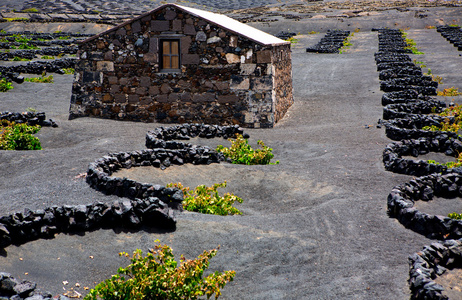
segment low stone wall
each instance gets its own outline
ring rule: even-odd
[[[73,68],[75,64],[75,59],[57,59],[59,60],[45,61],[37,61],[29,62],[25,64],[6,66],[0,66],[0,73],[9,81],[13,81],[17,83],[24,83],[24,77],[20,75],[20,73],[35,74],[41,74],[44,72],[51,72],[59,74],[65,74],[63,68]],[[35,58],[35,54],[31,54],[31,59]],[[0,58],[1,60],[1,53]]]
[[[17,123],[26,123],[31,126],[35,125],[39,125],[43,127],[58,127],[57,123],[53,119],[46,120],[46,116],[44,112],[25,112],[21,113],[4,111],[6,112],[0,112],[0,120],[13,121]]]
[[[223,155],[210,148],[172,141],[176,139],[186,140],[195,137],[211,138],[220,137],[224,138],[233,137],[236,133],[243,134],[243,130],[238,126],[222,126],[198,124],[183,124],[178,126],[166,127],[160,127],[148,132],[145,143],[154,149],[109,154],[89,164],[86,179],[90,186],[107,194],[112,194],[128,198],[110,203],[98,202],[86,205],[70,205],[56,206],[35,210],[25,209],[23,213],[18,212],[7,216],[0,217],[0,249],[13,245],[19,245],[38,239],[51,239],[58,233],[84,232],[101,229],[118,228],[140,229],[144,226],[174,229],[176,225],[176,211],[182,210],[183,192],[176,188],[168,188],[164,186],[147,184],[124,178],[110,177],[114,172],[122,168],[128,168],[142,166],[150,166],[165,168],[173,164],[205,164],[218,163],[225,160]],[[52,299],[52,294],[44,293],[36,289],[36,284],[28,281],[19,282],[9,274],[0,272],[0,298],[20,300],[25,299],[32,300]],[[9,115],[11,119],[23,117],[26,123],[29,117],[40,115],[40,120],[44,119],[44,113],[28,113],[24,114],[2,113],[0,117]],[[61,300],[69,299],[64,296],[59,296]]]
[[[421,100],[409,103],[405,103],[389,104],[384,107],[383,112],[383,119],[385,120],[408,117],[409,115],[422,114],[439,113],[443,111],[446,106],[447,105],[443,102],[431,99],[424,101]]]
[[[207,138],[222,137],[230,137],[237,133],[242,133],[242,129],[237,126],[220,126],[197,124],[184,124],[179,126],[161,127],[147,133],[146,144],[149,149],[139,151],[115,153],[109,154],[97,160],[89,165],[86,178],[88,184],[92,187],[107,194],[112,194],[131,199],[155,197],[173,209],[181,209],[181,203],[183,199],[183,194],[179,189],[137,182],[126,178],[110,177],[113,173],[120,169],[142,166],[151,166],[164,169],[172,165],[180,165],[188,163],[195,164],[204,164],[219,163],[225,160],[223,154],[204,146],[199,146],[175,141],[171,139],[187,139],[198,136]]]
[[[437,239],[458,238],[462,237],[462,220],[457,220],[447,217],[422,213],[413,207],[415,202],[420,200],[425,201],[431,201],[433,197],[452,198],[462,196],[462,170],[459,168],[452,168],[453,172],[442,175],[436,173],[429,175],[416,178],[407,183],[394,187],[388,197],[387,205],[389,215],[395,218],[406,227],[430,238]]]
[[[459,51],[462,51],[462,31],[460,27],[453,26],[447,25],[443,25],[445,26],[438,26],[436,30],[452,44],[456,47],[457,47]]]
[[[389,104],[406,103],[411,103],[415,102],[419,100],[428,100],[428,96],[425,96],[419,95],[417,91],[413,90],[402,90],[404,91],[399,91],[384,93],[382,96],[382,105],[384,106]]]
[[[425,299],[446,300],[449,298],[441,293],[445,289],[440,285],[435,283],[434,279],[438,276],[442,275],[447,271],[460,266],[462,262],[462,239],[456,240],[448,240],[441,242],[433,242],[430,246],[426,246],[420,251],[414,254],[409,257],[410,273],[410,277],[409,281],[411,292],[411,299]]]
[[[70,206],[71,205],[57,206],[35,210],[25,209],[23,213],[16,213],[11,215],[0,217],[0,248],[4,248],[12,244],[17,245],[23,244],[38,239],[52,239],[56,233],[82,232],[95,230],[103,228],[138,228],[143,225],[150,226],[156,226],[168,228],[174,228],[176,220],[173,211],[162,201],[158,198],[152,197],[147,197],[143,199],[115,201],[111,204],[99,202],[94,204]],[[182,198],[177,195],[172,196],[172,201],[181,202]],[[164,198],[170,196],[168,193],[164,193]]]
[[[432,152],[437,152],[444,153],[449,156],[456,157],[462,150],[462,141],[450,138],[446,135],[440,135],[435,138],[421,138],[414,140],[402,140],[388,144],[383,152],[383,162],[386,170],[401,174],[406,174],[416,176],[420,176],[429,174],[446,172],[448,169],[446,166],[437,164],[429,163],[427,161],[402,158],[402,156],[412,156],[417,157]]]
[[[167,127],[159,127],[152,131],[148,131],[146,138],[146,147],[152,149],[156,148],[173,149],[182,149],[187,147],[191,147],[191,145],[172,141],[170,140],[188,140],[195,137],[206,138],[212,138],[221,137],[225,139],[233,137],[237,134],[243,134],[243,129],[237,125],[231,126],[208,125],[202,124],[182,124],[182,125]]]
[[[307,47],[305,52],[318,53],[338,53],[343,46],[345,41],[348,37],[350,35],[350,31],[338,30],[328,30],[324,37],[315,45],[312,47]]]
[[[445,117],[424,115],[433,112],[439,112],[445,107],[444,103],[432,99],[427,96],[436,94],[437,83],[422,74],[421,69],[412,63],[410,57],[404,53],[410,52],[399,30],[381,29],[379,36],[379,52],[375,55],[382,90],[387,92],[381,97],[384,106],[383,119],[392,119],[384,122],[387,137],[398,141],[388,145],[383,153],[383,161],[386,170],[393,172],[418,176],[426,175],[394,187],[388,197],[387,205],[389,215],[399,220],[404,226],[428,237],[437,239],[462,238],[462,221],[443,216],[426,214],[419,211],[413,206],[417,200],[429,201],[436,197],[450,198],[462,196],[462,168],[449,169],[445,166],[427,163],[427,161],[401,158],[406,155],[415,157],[431,152],[443,152],[447,155],[456,156],[462,149],[462,143],[456,133],[424,130],[423,127],[432,125],[440,127]],[[461,267],[461,241],[452,241],[436,242],[410,257],[410,281],[411,299],[449,299],[441,293],[445,289],[433,281],[435,277],[444,273],[446,268]],[[449,118],[449,122],[454,122],[454,118]]]
[[[33,300],[38,300],[53,299],[52,293],[44,292],[40,291],[37,287],[36,283],[31,282],[26,280],[20,281],[13,277],[10,273],[0,272],[0,299],[9,299],[20,300],[24,299]],[[62,296],[58,299],[63,300],[68,300],[69,298]]]
[[[445,121],[445,117],[436,116],[428,115],[409,115],[405,118],[391,120],[384,122],[386,129],[385,133],[387,137],[393,140],[413,139],[422,137],[433,138],[440,135],[446,135],[452,138],[458,139],[459,138],[457,134],[453,132],[445,131],[435,131],[423,130],[422,128],[426,126],[440,126],[441,122]],[[449,117],[450,122],[454,122],[454,117]]]

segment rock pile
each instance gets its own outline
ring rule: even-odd
[[[65,58],[66,59],[61,59],[49,61],[38,61],[28,62],[27,64],[6,66],[0,66],[0,72],[4,78],[5,78],[9,81],[13,81],[19,83],[24,82],[24,78],[20,73],[33,74],[41,74],[44,72],[51,72],[59,74],[65,74],[64,68],[74,68],[75,64],[75,59]]]
[[[25,112],[21,113],[15,112],[11,112],[5,111],[7,112],[0,112],[0,120],[12,121],[16,123],[26,123],[31,126],[38,125],[45,127],[58,127],[57,123],[53,119],[46,120],[46,116],[44,112]]]
[[[435,138],[428,138],[422,137],[418,139],[408,139],[388,144],[383,152],[383,162],[386,170],[401,174],[406,174],[416,176],[421,176],[433,173],[447,173],[448,167],[440,164],[430,163],[426,160],[418,160],[403,158],[403,156],[410,156],[417,157],[420,155],[424,155],[430,152],[438,152],[446,154],[448,156],[457,157],[462,150],[462,143],[460,140],[451,138],[446,135],[439,135]]]
[[[323,53],[338,53],[343,46],[345,41],[348,37],[350,35],[350,31],[338,30],[328,30],[326,34],[315,46],[306,48],[306,52]]]
[[[13,277],[10,273],[0,272],[0,299],[9,299],[20,300],[24,299],[33,300],[44,300],[53,299],[52,293],[44,292],[40,291],[37,287],[36,283],[31,282],[26,280],[20,281]],[[59,300],[68,300],[68,298],[64,296],[60,296]]]
[[[437,31],[451,43],[456,47],[457,47],[459,51],[462,51],[462,29],[457,26],[453,26],[446,25],[442,26],[437,26]]]
[[[443,288],[441,285],[435,283],[433,280],[436,276],[442,275],[447,269],[451,269],[458,266],[462,260],[462,239],[457,240],[448,240],[441,242],[433,242],[430,246],[426,246],[419,252],[414,254],[409,257],[410,273],[410,277],[409,282],[412,293],[411,299],[429,299],[446,300],[449,298],[442,294]]]
[[[287,40],[292,37],[297,35],[296,33],[290,32],[286,32],[282,31],[277,34],[276,33],[276,37],[281,38],[279,39]]]

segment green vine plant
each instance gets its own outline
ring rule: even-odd
[[[31,126],[24,123],[19,124],[5,120],[0,120],[0,150],[42,150],[40,140],[36,137],[32,135],[36,133],[42,128],[39,125]]]
[[[354,35],[354,32],[352,32],[345,40],[344,38],[343,45],[339,51],[340,55],[341,54],[352,46],[351,39]]]
[[[18,35],[13,35],[15,38],[15,42],[21,43],[20,44],[18,47],[18,49],[30,50],[31,49],[39,49],[39,47],[35,46],[28,43],[33,39],[28,38],[23,35],[22,35],[16,34]]]
[[[200,185],[191,191],[189,187],[185,187],[180,183],[171,183],[166,186],[169,187],[175,187],[183,191],[184,199],[182,203],[185,210],[207,214],[224,215],[240,215],[243,213],[233,206],[234,202],[242,203],[243,199],[238,197],[233,194],[227,193],[222,196],[218,195],[218,188],[225,188],[228,182],[224,181],[225,182],[215,184],[211,187],[207,187],[204,185]]]
[[[449,213],[448,216],[450,218],[458,220],[462,220],[462,214],[461,214],[454,212],[453,213]]]
[[[462,153],[459,153],[457,157],[455,162],[440,163],[435,161],[436,160],[429,160],[426,162],[433,164],[447,166],[445,167],[452,168],[461,167],[462,165]]]
[[[32,59],[17,57],[19,56],[14,56],[12,60],[13,61],[29,61]]]
[[[418,55],[422,55],[425,53],[420,51],[419,51],[416,46],[416,42],[413,39],[407,38],[407,33],[403,31],[402,30],[402,35],[404,39],[405,37],[405,41],[408,46],[405,47],[405,49],[409,50],[413,53],[412,54]]]
[[[444,91],[437,91],[437,96],[457,96],[462,95],[462,93],[458,91],[458,88],[452,87],[450,88],[446,88],[442,90]]]
[[[437,115],[444,117],[448,117],[444,121],[440,123],[440,126],[434,126],[436,125],[429,126],[425,126],[421,129],[432,131],[445,131],[454,132],[460,135],[459,132],[462,125],[462,105],[456,104],[452,106],[445,109]],[[454,121],[450,121],[449,117],[454,117]]]
[[[198,299],[198,297],[205,296],[209,299],[214,295],[217,300],[221,295],[221,290],[226,284],[234,279],[236,272],[232,271],[216,272],[211,274],[204,278],[204,272],[209,266],[209,260],[217,254],[218,248],[203,252],[196,259],[190,260],[186,260],[182,254],[178,265],[175,259],[171,248],[166,245],[162,245],[156,240],[157,245],[144,256],[140,248],[133,252],[133,256],[130,259],[131,263],[125,268],[119,268],[116,275],[105,281],[100,283],[85,296],[84,300],[96,300],[100,299],[109,300],[137,300],[141,299],[160,300],[168,299],[172,300],[183,299]],[[122,252],[118,255],[130,258],[128,253]]]
[[[64,74],[67,75],[71,75],[75,73],[75,72],[74,68],[63,68]]]
[[[236,140],[228,139],[231,143],[231,147],[227,148],[222,145],[218,145],[216,149],[218,153],[219,152],[223,153],[225,157],[231,159],[232,163],[236,164],[255,165],[279,164],[279,160],[274,163],[270,162],[274,155],[272,152],[273,149],[268,147],[260,140],[257,141],[258,145],[262,148],[254,150],[248,143],[248,140],[241,135],[236,133]]]
[[[46,74],[44,71],[40,77],[25,78],[24,80],[27,82],[42,83],[54,83],[54,80],[53,75],[46,76]]]
[[[8,90],[13,89],[13,86],[11,82],[10,82],[5,78],[0,78],[0,92],[7,92]]]

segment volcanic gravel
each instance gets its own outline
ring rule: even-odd
[[[383,149],[390,141],[376,124],[382,113],[380,85],[374,57],[377,47],[377,32],[360,31],[351,39],[352,47],[342,54],[326,55],[306,53],[305,48],[320,38],[303,35],[293,47],[293,77],[295,102],[285,117],[272,129],[248,129],[253,146],[258,138],[274,149],[275,159],[280,161],[279,165],[263,166],[245,166],[222,163],[199,167],[191,166],[149,172],[144,169],[140,181],[163,184],[178,180],[192,184],[216,182],[226,178],[229,191],[245,199],[239,206],[244,215],[223,217],[186,212],[179,214],[176,231],[164,231],[150,228],[137,232],[110,230],[101,230],[79,235],[58,234],[54,239],[34,241],[20,246],[7,247],[0,258],[1,271],[10,273],[20,279],[37,282],[40,288],[58,294],[72,288],[85,295],[84,287],[90,287],[116,273],[117,268],[129,262],[118,257],[118,252],[151,248],[156,238],[173,247],[175,254],[193,258],[203,251],[221,245],[218,255],[211,260],[210,271],[236,269],[236,278],[223,289],[222,299],[409,299],[407,257],[432,241],[406,228],[397,221],[387,216],[386,199],[391,188],[412,178],[385,171],[381,161]],[[105,195],[89,187],[83,178],[89,163],[110,152],[144,150],[145,134],[156,127],[169,125],[125,122],[88,118],[67,121],[72,79],[70,75],[55,75],[55,84],[24,83],[9,92],[0,94],[0,111],[24,111],[31,106],[59,123],[59,128],[42,128],[38,134],[44,151],[0,151],[0,215],[57,205],[88,204],[96,201],[111,202],[119,197]],[[453,67],[458,58],[457,50],[435,30],[409,30],[409,37],[423,43],[424,59],[436,75],[447,75],[451,83],[460,75]],[[198,144],[227,144],[221,139],[195,139]],[[288,28],[270,28],[278,32]],[[448,63],[442,65],[438,62],[444,58]]]

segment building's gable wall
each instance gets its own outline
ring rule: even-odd
[[[276,54],[270,48],[260,45],[246,38],[212,24],[172,6],[168,6],[105,34],[99,36],[80,45],[80,59],[77,65],[70,110],[70,118],[81,116],[94,116],[115,119],[167,122],[197,122],[213,124],[238,124],[249,127],[272,127],[282,114],[274,114],[274,108],[283,107],[282,116],[286,109],[287,104],[274,106],[273,101],[273,82],[273,69],[278,74],[288,75],[278,70],[284,65],[278,62],[275,69],[272,63]],[[162,73],[160,67],[160,39],[164,36],[175,37],[180,40],[181,56],[181,73]]]
[[[278,122],[285,114],[293,103],[292,70],[292,63],[290,45],[280,45],[282,46],[277,46],[272,49],[273,72],[273,100],[274,122]]]

